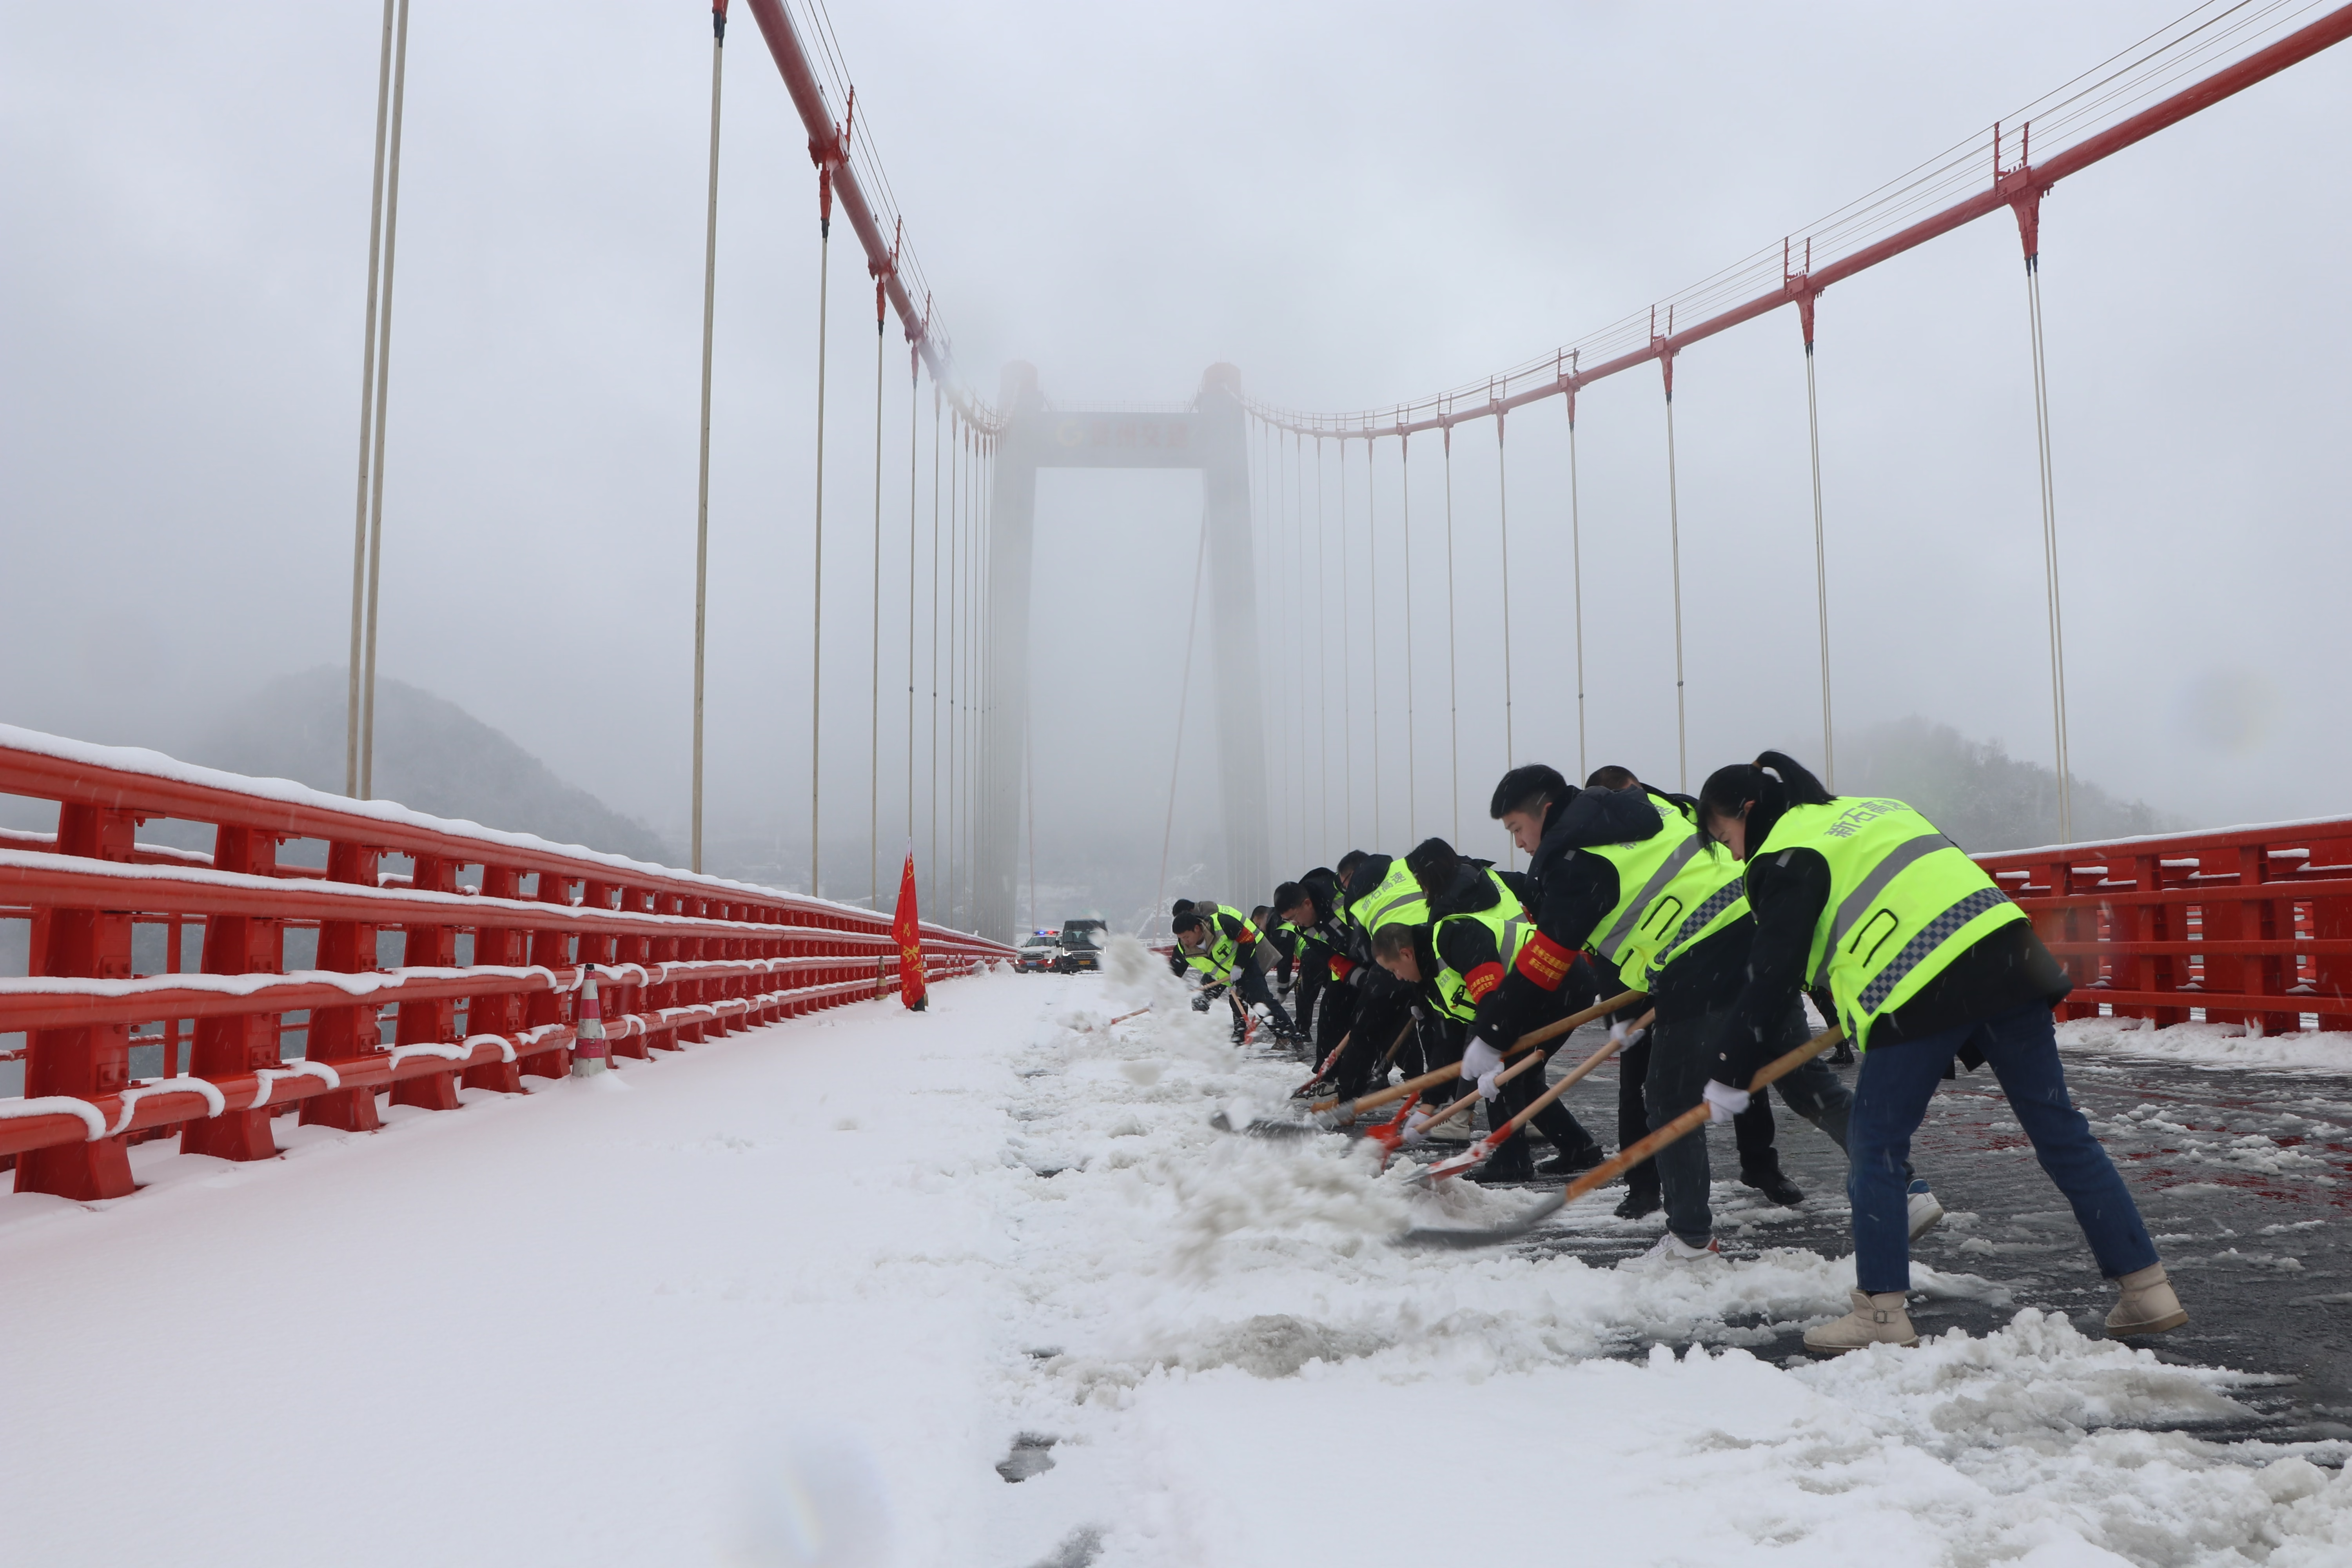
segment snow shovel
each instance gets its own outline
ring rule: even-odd
[[[1325,1079],[1344,1051],[1352,1037],[1351,1030],[1344,1035],[1333,1050],[1318,1067],[1317,1072],[1292,1091],[1289,1099],[1303,1099]]]
[[[1465,1093],[1434,1112],[1419,1129],[1423,1133],[1461,1113],[1478,1102],[1478,1095]],[[1538,1054],[1523,1057],[1502,1069],[1496,1076],[1497,1084],[1507,1083],[1546,1058]]]
[[[1394,1117],[1388,1121],[1367,1129],[1364,1134],[1365,1140],[1378,1144],[1381,1150],[1381,1167],[1383,1171],[1406,1135],[1408,1117],[1420,1100],[1421,1096],[1418,1091],[1406,1097]]]
[[[1566,1090],[1613,1056],[1655,1016],[1653,1011],[1622,1036],[1615,1035],[1505,1124],[1470,1145],[1463,1153],[1431,1163],[1416,1178],[1424,1184],[1471,1171],[1486,1162],[1504,1141],[1525,1128],[1541,1110],[1557,1100]],[[1423,1125],[1423,1131],[1459,1111],[1463,1107],[1459,1100]],[[1498,1075],[1498,1083],[1517,1074],[1540,1057],[1532,1057]]]
[[[1312,1121],[1297,1122],[1260,1120],[1236,1129],[1222,1109],[1211,1117],[1210,1125],[1215,1131],[1277,1141],[1319,1136],[1333,1130]],[[1419,1091],[1410,1094],[1391,1121],[1364,1130],[1361,1135],[1381,1145],[1383,1168],[1403,1138],[1408,1117],[1420,1100]]]
[[[1459,1076],[1458,1064],[1439,1068],[1389,1089],[1345,1102],[1334,1099],[1313,1102],[1309,1109],[1316,1113],[1330,1113],[1331,1125],[1345,1124],[1365,1110],[1386,1105],[1412,1091],[1430,1089]],[[1504,1054],[1508,1058],[1571,1032],[1576,1027],[1643,999],[1644,993],[1627,992],[1520,1037]]]
[[[1515,1219],[1498,1226],[1482,1229],[1414,1227],[1396,1238],[1401,1246],[1466,1249],[1509,1243],[1522,1238],[1573,1200],[1604,1185],[1668,1145],[1708,1123],[1713,1110],[1704,1100],[1597,1167],[1580,1175],[1556,1194],[1549,1195]],[[1758,1070],[1749,1089],[1753,1095],[1831,1047],[1844,1037],[1841,1028],[1834,1026]]]

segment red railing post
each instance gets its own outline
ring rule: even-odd
[[[569,931],[557,926],[535,928],[529,936],[529,963],[559,975],[572,967]],[[565,993],[551,989],[530,994],[526,1014],[529,1027],[539,1027],[567,1023]],[[558,1047],[522,1056],[521,1069],[535,1076],[561,1079],[569,1077],[572,1059],[570,1047]],[[537,875],[536,898],[541,903],[570,906],[569,880],[544,868]]]
[[[190,1075],[214,1080],[278,1068],[281,1059],[280,1018],[277,1013],[253,1013],[199,1020],[191,1054]],[[282,973],[282,924],[277,921],[241,915],[214,915],[208,921],[203,944],[202,973],[226,975]],[[274,1158],[278,1152],[271,1128],[273,1111],[267,1107],[191,1120],[184,1127],[181,1152],[246,1162]],[[216,829],[214,870],[269,877],[276,869],[276,837],[252,828],[222,826]]]
[[[651,963],[664,968],[662,981],[646,988],[645,1010],[656,1016],[679,1005],[679,986],[668,975],[666,967],[678,961],[680,943],[677,935],[667,932],[647,939]],[[656,1025],[648,1041],[654,1049],[681,1050],[681,1035],[677,1024],[665,1022]],[[655,912],[674,916],[682,912],[684,901],[679,895],[665,890],[656,890],[652,900]]]
[[[117,1024],[28,1031],[25,1079],[26,1097],[64,1096],[85,1100],[122,1089],[129,1084],[129,1026]],[[34,917],[30,971],[33,975],[128,979],[131,972],[131,917],[128,911],[37,909]],[[89,1201],[123,1196],[134,1190],[124,1138],[120,1136],[24,1152],[16,1157],[15,1190]],[[58,852],[114,861],[131,859],[138,817],[127,811],[70,803],[59,805]]]
[[[456,998],[441,997],[400,1002],[397,1007],[395,1046],[454,1044]],[[404,925],[404,968],[454,966],[456,926],[439,921],[415,921]],[[457,1110],[457,1070],[449,1070],[398,1079],[392,1088],[392,1103],[434,1110]],[[417,891],[455,893],[457,863],[445,857],[420,855],[414,858],[413,889]]]
[[[693,977],[681,985],[681,1005],[691,1007],[705,1006],[712,998],[712,984],[696,972]],[[698,963],[709,956],[709,940],[698,933],[680,938],[679,946],[687,963]],[[698,1043],[710,1037],[704,1019],[696,1018],[682,1025],[678,1032],[679,1040],[686,1043]],[[699,920],[709,919],[709,900],[697,897],[681,900],[681,912]]]
[[[525,997],[510,992],[467,997],[466,1034],[494,1034],[512,1037],[523,1027]],[[526,963],[527,937],[515,928],[476,926],[474,932],[473,963],[478,966],[520,967]],[[461,1086],[505,1093],[522,1093],[521,1061],[497,1060],[466,1068],[460,1079]],[[517,868],[483,863],[480,898],[509,900],[519,897],[520,874]]]
[[[311,1010],[306,1055],[334,1066],[380,1055],[379,1005],[372,999],[361,1004]],[[351,921],[320,921],[317,962],[320,970],[350,973],[370,973],[377,968],[377,926]],[[373,1131],[381,1126],[374,1089],[332,1090],[302,1101],[298,1124],[327,1126],[351,1131]],[[329,841],[328,881],[374,888],[379,882],[380,852],[356,842]]]
[[[703,1040],[887,992],[866,967],[888,942],[879,916],[664,871],[632,888],[608,864],[549,845],[381,806],[354,811],[345,801],[197,770],[155,769],[142,753],[92,756],[95,750],[0,730],[0,791],[60,803],[58,837],[14,835],[0,865],[0,895],[33,922],[33,979],[0,982],[0,1031],[26,1034],[31,1103],[0,1121],[0,1168],[16,1168],[19,1189],[99,1199],[131,1192],[129,1143],[177,1133],[190,1150],[241,1160],[268,1157],[274,1116],[300,1105],[309,1122],[360,1131],[378,1125],[377,1093],[391,1088],[397,1103],[451,1110],[465,1087],[518,1090],[520,1066],[562,1077],[572,1053],[562,1043],[531,1048],[535,1026],[562,1039],[580,957],[605,967],[620,1050],[635,1055],[684,1026]],[[131,1094],[131,1046],[153,1021],[191,1020],[190,1084]],[[133,842],[138,821],[158,816],[216,826],[210,857]],[[166,972],[129,991],[132,933],[142,922],[165,926]],[[928,956],[943,973],[968,973],[992,945],[949,934]],[[175,984],[182,938],[192,926],[204,936],[200,969],[239,984]],[[284,973],[284,931],[316,924],[315,973]],[[278,847],[292,837],[328,844],[326,873],[278,864]],[[306,1021],[309,1060],[281,1068],[287,1019]],[[380,973],[380,932],[403,931],[401,968]],[[522,1036],[512,1065],[465,1042]],[[384,878],[379,862],[394,854],[414,861],[412,877]],[[389,1056],[382,1023],[388,1005],[399,1023]],[[478,865],[481,883],[457,897],[459,876]],[[338,976],[369,976],[364,991],[335,983]],[[591,896],[575,909],[571,888],[583,880]],[[181,1066],[167,1033],[164,1071]]]

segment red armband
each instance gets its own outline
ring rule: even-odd
[[[1549,992],[1559,989],[1575,960],[1575,953],[1538,931],[1522,947],[1515,965],[1517,972],[1541,989]]]
[[[1334,955],[1329,962],[1330,977],[1336,982],[1344,982],[1349,976],[1356,966],[1352,961],[1344,957]]]
[[[1464,980],[1466,995],[1474,1005],[1480,1002],[1502,983],[1506,973],[1499,963],[1491,962],[1478,966],[1467,973]]]

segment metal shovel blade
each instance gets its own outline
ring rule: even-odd
[[[1244,1126],[1235,1127],[1222,1109],[1211,1117],[1210,1125],[1213,1130],[1243,1136],[1277,1140],[1304,1138],[1318,1135],[1330,1130],[1314,1123],[1255,1120]]]
[[[1442,1227],[1414,1227],[1396,1238],[1396,1245],[1426,1249],[1472,1249],[1512,1243],[1530,1234],[1565,1205],[1565,1191],[1547,1195],[1518,1216],[1498,1226],[1481,1229]]]

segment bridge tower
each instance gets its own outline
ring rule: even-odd
[[[1160,413],[1074,411],[1050,407],[1031,365],[1016,363],[1006,368],[992,487],[987,584],[991,608],[987,700],[997,716],[989,750],[982,755],[977,840],[978,932],[1008,942],[1014,938],[1016,861],[1029,703],[1034,513],[1038,469],[1047,468],[1192,468],[1202,474],[1209,608],[1206,633],[1215,687],[1224,858],[1216,895],[1246,907],[1272,892],[1266,795],[1246,426],[1238,370],[1227,363],[1210,366],[1191,409]]]

